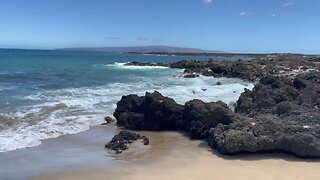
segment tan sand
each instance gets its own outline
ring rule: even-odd
[[[141,132],[150,138],[151,142],[150,146],[144,147],[137,142],[131,150],[120,155],[114,155],[118,159],[130,161],[124,165],[70,172],[45,175],[40,177],[36,177],[37,180],[79,180],[83,179],[104,180],[123,180],[141,180],[148,179],[161,180],[165,179],[180,180],[204,180],[213,179],[222,180],[235,179],[239,180],[243,179],[248,180],[267,180],[271,179],[280,180],[291,180],[295,179],[312,180],[320,179],[320,161],[310,161],[302,160],[289,156],[276,154],[266,155],[247,155],[227,157],[222,157],[217,155],[208,148],[205,143],[198,141],[191,141],[179,133],[169,132],[157,133]]]

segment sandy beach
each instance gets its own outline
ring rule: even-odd
[[[318,173],[320,166],[320,160],[314,160],[299,159],[289,155],[279,154],[247,155],[227,156],[221,156],[210,150],[206,143],[199,141],[191,141],[182,134],[175,132],[138,132],[149,137],[151,142],[149,146],[143,146],[138,142],[132,145],[129,151],[127,151],[120,155],[111,155],[117,159],[126,161],[128,163],[98,168],[93,168],[87,167],[86,169],[57,173],[52,173],[41,176],[34,177],[33,179],[40,180],[52,180],[63,179],[72,180],[78,179],[115,179],[119,180],[124,179],[180,179],[188,179],[192,180],[197,179],[247,179],[255,180],[258,179],[264,180],[273,179],[285,180],[283,179],[320,179],[320,174]]]
[[[320,0],[285,0],[261,1],[187,0],[67,0],[0,0],[0,180],[320,180],[320,22]]]

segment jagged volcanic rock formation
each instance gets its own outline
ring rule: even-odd
[[[240,96],[236,108],[236,112],[247,118],[240,121],[236,121],[229,125],[220,125],[210,130],[208,141],[211,146],[218,149],[221,153],[228,154],[233,154],[243,152],[255,152],[282,151],[291,153],[301,157],[320,157],[320,113],[319,109],[320,91],[320,75],[317,71],[306,74],[298,75],[293,81],[287,78],[282,78],[268,77],[262,78],[252,91],[247,90]]]
[[[123,96],[114,114],[117,120],[117,124],[129,129],[142,130],[178,130],[187,132],[191,138],[206,139],[210,146],[224,154],[268,152],[284,152],[293,154],[300,157],[320,157],[320,69],[320,56],[308,56],[284,54],[285,55],[273,54],[247,61],[240,60],[236,61],[182,61],[162,65],[167,67],[184,69],[184,77],[193,78],[199,75],[218,77],[229,77],[258,82],[252,90],[245,89],[236,103],[235,112],[233,112],[222,102],[205,103],[200,100],[194,100],[187,102],[184,106],[176,103],[172,99],[162,96],[159,92],[149,93],[141,97],[135,95]],[[128,65],[149,65],[134,62]]]
[[[183,106],[178,104],[171,98],[163,97],[158,91],[153,93],[148,93],[143,97],[138,97],[137,95],[133,95],[123,96],[121,100],[117,104],[117,108],[114,113],[114,116],[117,120],[117,125],[126,127],[126,128],[134,130],[151,130],[155,131],[164,130],[182,130],[186,127],[182,120],[183,110]]]
[[[212,127],[214,127],[220,123],[225,124],[230,124],[233,120],[233,114],[226,104],[222,102],[205,103],[200,100],[194,100],[187,102],[185,106],[177,104],[173,99],[163,96],[158,92],[156,91],[152,93],[146,93],[146,95],[141,97],[134,95],[123,96],[121,100],[118,103],[114,115],[117,120],[117,124],[126,128],[134,130],[151,130],[155,131],[164,130],[175,130],[186,131],[190,133],[191,137],[196,138],[205,138],[208,130]]]

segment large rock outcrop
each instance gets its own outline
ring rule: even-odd
[[[140,97],[133,95],[123,96],[121,100],[117,103],[117,107],[113,116],[117,119],[117,123],[119,126],[123,126],[129,129],[138,130],[151,130],[155,131],[164,130],[182,130],[185,128],[185,124],[182,121],[183,110],[183,106],[176,103],[173,99],[166,97],[162,96],[159,92],[155,91],[154,93],[146,93],[145,97]]]
[[[192,138],[206,138],[209,129],[216,126],[220,123],[225,124],[230,124],[233,120],[233,113],[226,104],[220,101],[220,102],[205,103],[200,100],[194,100],[187,102],[184,106],[176,103],[173,99],[163,96],[158,92],[156,91],[152,93],[147,92],[145,96],[140,97],[133,95],[123,96],[121,100],[118,103],[114,115],[117,120],[117,124],[126,128],[136,130],[151,130],[155,131],[164,130],[179,130],[188,132]]]
[[[219,125],[215,128],[212,128],[209,133],[208,142],[210,146],[217,149],[221,154],[229,154],[263,152],[285,152],[293,154],[300,157],[320,157],[320,128],[319,124],[320,114],[313,112],[309,112],[301,115],[278,117],[270,115],[260,116],[252,119],[248,118],[242,121],[238,121],[228,125]]]
[[[141,97],[135,95],[123,96],[121,100],[117,103],[117,108],[114,114],[117,120],[117,124],[129,129],[146,130],[181,130],[187,132],[191,138],[206,139],[211,147],[224,154],[271,152],[284,152],[293,154],[300,157],[320,157],[320,72],[308,72],[310,73],[300,74],[294,78],[282,77],[266,76],[262,78],[252,91],[247,89],[241,95],[233,112],[222,102],[205,103],[200,100],[193,100],[188,102],[184,105],[179,105],[172,99],[162,96],[159,92],[149,93]]]
[[[240,97],[237,103],[236,112],[240,114],[244,117],[241,121],[236,121],[229,125],[220,125],[210,130],[208,141],[211,146],[218,149],[220,153],[229,154],[233,154],[245,152],[287,152],[302,157],[320,157],[320,113],[319,108],[320,90],[320,74],[317,72],[298,75],[295,79],[268,77],[262,78],[252,91],[246,90]]]

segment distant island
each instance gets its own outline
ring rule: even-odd
[[[193,53],[225,53],[224,51],[212,50],[206,50],[194,48],[177,47],[169,46],[154,45],[152,46],[142,46],[114,47],[89,47],[69,48],[65,48],[55,49],[57,50],[76,51],[88,51],[107,52],[118,52],[145,53]]]

